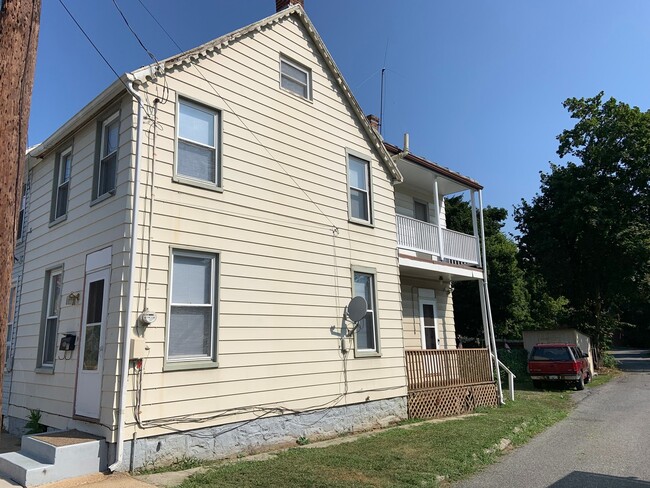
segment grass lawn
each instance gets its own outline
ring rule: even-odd
[[[341,487],[432,487],[465,478],[497,459],[501,451],[493,448],[503,439],[510,440],[512,446],[520,445],[566,416],[572,407],[570,390],[535,390],[528,379],[516,384],[516,401],[499,408],[479,410],[480,415],[438,423],[415,423],[408,421],[408,428],[397,428],[384,431],[350,442],[321,448],[294,448],[279,453],[264,461],[246,461],[208,465],[205,471],[194,474],[184,481],[180,488],[247,487],[307,487],[318,488]],[[596,387],[617,375],[613,370],[601,375],[587,388]],[[185,461],[175,469],[186,469],[196,464]]]
[[[517,392],[516,401],[499,408],[481,410],[482,415],[440,423],[424,423],[412,426],[408,429],[392,429],[348,443],[328,447],[307,449],[297,448],[286,451],[267,461],[246,461],[228,465],[211,467],[206,472],[194,474],[182,484],[182,488],[216,487],[388,487],[438,486],[442,479],[453,481],[466,477],[484,466],[493,462],[500,453],[489,450],[503,438],[511,439],[513,445],[519,445],[566,416],[571,407],[570,393],[563,391],[533,391],[529,388]]]

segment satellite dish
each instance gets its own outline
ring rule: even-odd
[[[356,296],[349,303],[347,307],[347,315],[349,319],[353,322],[358,322],[363,319],[366,315],[368,309],[366,299],[360,296]]]

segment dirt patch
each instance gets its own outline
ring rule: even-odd
[[[41,441],[57,447],[78,444],[98,440],[98,437],[76,430],[69,431],[65,431],[34,435],[35,438]]]

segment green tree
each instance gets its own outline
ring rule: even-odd
[[[520,234],[519,245],[524,268],[539,277],[548,297],[556,300],[564,296],[568,301],[567,322],[590,334],[597,348],[606,347],[615,331],[623,325],[623,317],[632,309],[642,309],[650,298],[650,113],[612,99],[604,102],[602,92],[594,98],[567,99],[563,105],[577,122],[573,128],[562,132],[558,137],[560,158],[572,156],[580,160],[580,164],[569,162],[563,166],[552,164],[549,173],[541,173],[541,191],[529,202],[523,201],[514,214]]]
[[[492,314],[497,337],[519,338],[524,327],[528,326],[530,320],[528,306],[529,297],[526,289],[523,271],[519,266],[517,258],[517,245],[501,231],[508,213],[504,208],[487,207],[484,211],[484,217],[486,244],[486,251]],[[476,281],[459,281],[454,284],[454,308],[457,332],[462,335],[480,337],[483,333],[483,328],[478,287]],[[468,202],[462,200],[462,196],[447,198],[445,204],[447,226],[451,229],[470,234],[473,234],[471,208]]]

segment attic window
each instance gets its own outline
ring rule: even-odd
[[[293,61],[290,61],[285,58],[280,58],[280,83],[281,87],[294,93],[299,96],[308,100],[311,100],[312,91],[311,88],[311,70]]]

